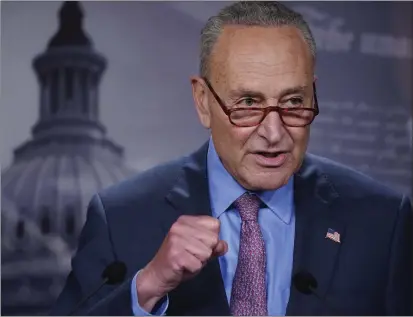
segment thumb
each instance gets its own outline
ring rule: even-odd
[[[213,257],[218,257],[223,255],[227,253],[228,249],[228,245],[226,241],[222,240],[221,239],[215,247],[212,254]]]

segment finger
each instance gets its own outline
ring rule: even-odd
[[[187,252],[182,255],[178,260],[179,262],[179,266],[185,271],[187,271],[193,274],[198,272],[202,269],[203,265],[203,263],[196,257],[190,253]]]
[[[178,257],[183,253],[189,252],[191,254],[197,257],[200,261],[205,262],[211,257],[213,248],[206,245],[201,241],[187,234],[183,234],[182,228],[179,234],[175,233],[170,235],[169,241],[169,245],[168,250],[169,248],[171,254]]]
[[[184,222],[193,227],[198,228],[202,228],[206,230],[211,231],[215,233],[219,233],[220,227],[220,221],[216,218],[209,216],[190,216],[182,219]]]
[[[228,245],[226,241],[222,240],[220,240],[214,249],[212,253],[213,258],[214,257],[218,257],[223,255],[227,253],[228,249]]]
[[[201,241],[194,238],[189,237],[183,241],[184,247],[184,249],[188,252],[193,255],[203,263],[207,261],[212,255],[214,249],[206,245]]]
[[[179,230],[176,230],[176,233],[180,236],[185,239],[190,237],[199,240],[204,244],[211,249],[214,249],[217,244],[219,240],[219,233],[214,232],[207,229],[205,227],[199,226],[190,221],[186,221],[188,222],[183,222],[179,224]]]

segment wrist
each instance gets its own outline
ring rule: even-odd
[[[138,302],[140,306],[146,311],[150,313],[154,307],[166,294],[163,294],[159,289],[152,273],[147,268],[143,268],[138,274],[136,278],[136,287],[138,298]]]

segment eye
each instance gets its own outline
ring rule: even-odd
[[[302,107],[303,105],[303,98],[299,97],[292,97],[294,98],[290,98],[286,103],[288,106],[297,107]]]
[[[239,105],[242,106],[252,107],[257,102],[251,97],[247,97],[245,98],[241,100],[240,99]]]

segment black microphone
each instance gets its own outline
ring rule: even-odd
[[[101,289],[106,284],[110,285],[114,285],[122,282],[125,278],[127,270],[125,263],[119,261],[115,261],[108,265],[103,271],[101,276],[103,280],[101,284],[92,292],[85,298],[79,302],[75,308],[69,313],[69,316],[73,315],[81,306]]]
[[[306,271],[300,271],[293,276],[293,284],[298,291],[303,294],[308,295],[312,294],[318,299],[327,307],[331,310],[335,311],[331,306],[327,304],[325,300],[323,300],[316,290],[318,286],[318,283],[315,277],[310,273]]]
[[[318,297],[319,297],[315,290],[318,286],[317,280],[315,278],[312,274],[306,271],[301,271],[297,273],[296,273],[293,278],[293,283],[296,289],[301,293],[308,295],[313,293]]]

